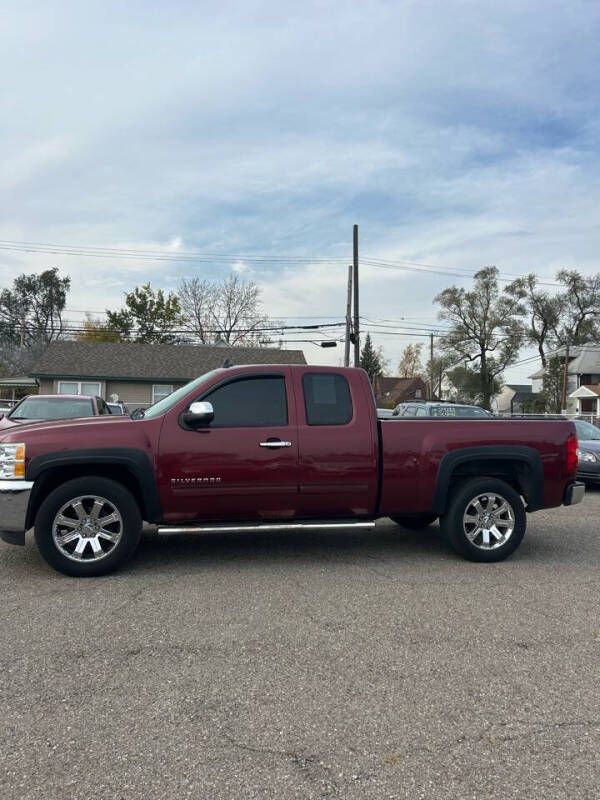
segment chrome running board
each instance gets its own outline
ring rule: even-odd
[[[158,534],[207,533],[218,532],[222,533],[235,532],[263,532],[309,530],[333,530],[353,528],[366,529],[371,529],[375,527],[375,521],[359,521],[350,520],[346,521],[326,521],[263,523],[244,523],[223,525],[218,523],[208,523],[200,525],[190,525],[158,526]]]

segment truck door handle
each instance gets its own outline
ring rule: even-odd
[[[292,445],[291,441],[273,440],[267,440],[269,441],[259,443],[260,448],[261,447],[274,448],[278,448],[291,447]]]

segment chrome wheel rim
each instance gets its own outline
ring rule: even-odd
[[[120,513],[114,504],[105,498],[93,495],[84,495],[71,499],[62,506],[55,517],[52,528],[53,541],[60,553],[71,560],[81,562],[95,562],[105,558],[112,553],[122,538],[123,530],[123,521]]]
[[[493,550],[502,546],[509,540],[515,528],[515,518],[514,511],[510,503],[502,496],[496,493],[481,493],[470,500],[463,515],[463,528],[465,535],[470,543],[477,548],[485,550]]]

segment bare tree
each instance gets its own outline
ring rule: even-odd
[[[0,340],[5,344],[28,347],[41,342],[45,344],[60,337],[63,331],[63,322],[62,315],[66,302],[66,297],[70,287],[70,277],[59,277],[58,268],[52,268],[37,274],[22,274],[14,279],[12,289],[4,289],[0,294]]]
[[[400,377],[404,378],[423,377],[424,371],[422,361],[422,357],[423,343],[411,344],[404,348],[401,359],[398,365],[398,373]]]
[[[450,323],[452,327],[440,342],[444,352],[456,360],[461,360],[472,366],[463,368],[463,377],[471,379],[471,372],[478,383],[477,396],[483,406],[489,409],[491,398],[502,376],[503,371],[517,360],[523,337],[523,329],[520,318],[525,312],[519,298],[498,290],[498,268],[487,267],[475,273],[473,290],[469,291],[455,286],[445,289],[435,299],[440,306],[439,318]]]
[[[236,273],[219,282],[196,278],[182,280],[178,293],[181,308],[186,319],[185,327],[203,343],[210,344],[220,339],[230,345],[262,345],[269,339],[261,329],[269,325],[269,318],[260,312],[260,288],[253,281],[246,281]]]
[[[560,323],[561,316],[565,309],[564,297],[559,295],[551,295],[540,288],[538,278],[534,272],[517,279],[507,286],[506,290],[509,295],[524,303],[528,317],[528,322],[524,328],[527,341],[536,346],[544,369],[547,363],[546,346],[553,340],[555,332]]]

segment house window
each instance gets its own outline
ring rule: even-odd
[[[422,397],[422,389],[418,388],[415,391],[415,399],[421,399]]]
[[[58,394],[72,394],[88,396],[101,396],[101,386],[100,382],[89,382],[67,381],[58,381]]]
[[[169,395],[173,392],[173,386],[165,384],[154,384],[152,387],[152,402],[153,404],[163,399]]]

